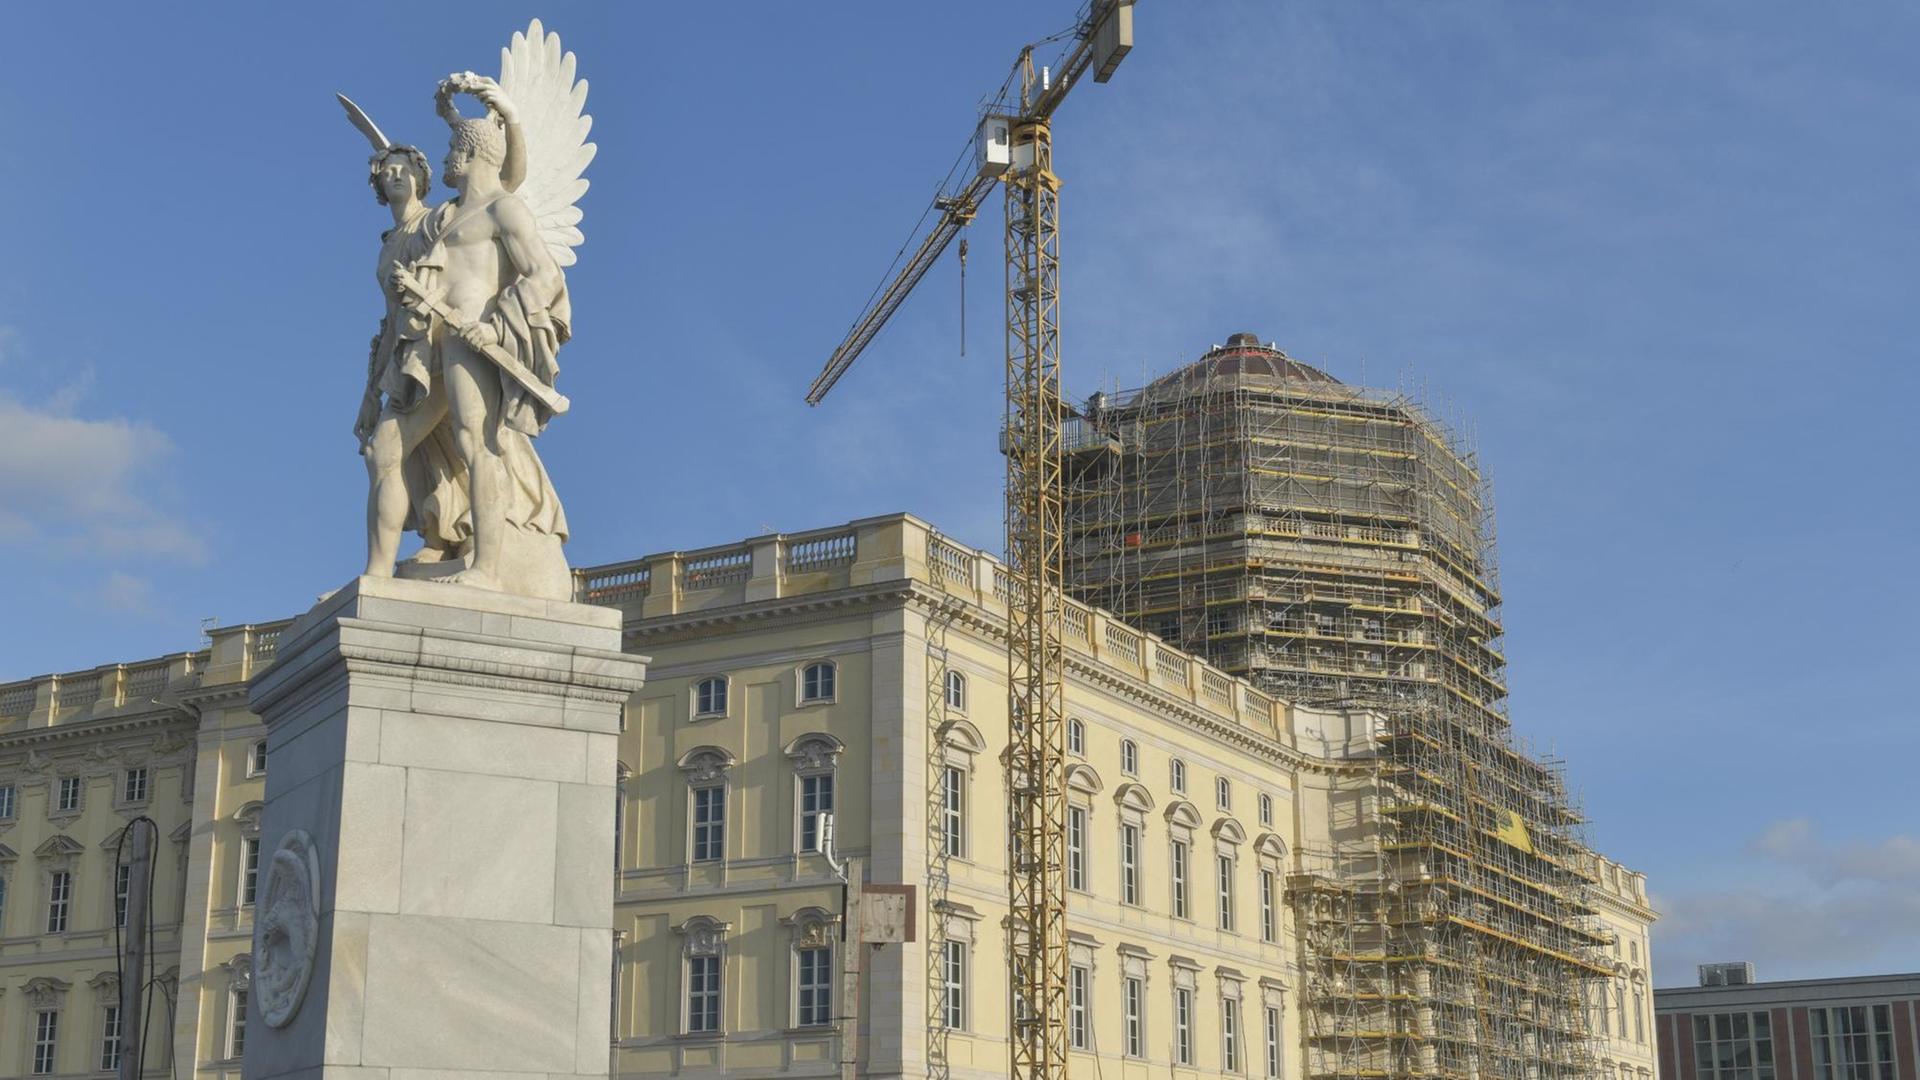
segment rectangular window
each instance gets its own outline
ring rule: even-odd
[[[267,741],[263,739],[254,743],[250,750],[248,769],[248,777],[261,776],[265,774],[267,767]]]
[[[834,808],[834,775],[828,773],[800,777],[799,850],[820,852],[822,815],[831,814]]]
[[[711,677],[696,683],[694,711],[695,716],[724,715],[728,708],[727,696],[728,684],[724,678]]]
[[[692,789],[692,831],[691,862],[720,861],[724,856],[725,810],[725,789],[723,784]]]
[[[78,777],[61,777],[58,784],[57,809],[61,813],[80,809],[83,791],[83,780]]]
[[[1070,968],[1069,1024],[1070,1030],[1070,1042],[1073,1049],[1084,1050],[1089,1049],[1091,1042],[1089,1006],[1090,1002],[1090,971],[1087,967],[1075,966]]]
[[[949,940],[944,943],[944,961],[942,971],[942,987],[945,1027],[954,1030],[964,1030],[966,1025],[965,995],[966,985],[966,943],[958,940]]]
[[[105,1072],[118,1070],[120,1061],[120,1026],[119,1019],[120,1011],[118,1006],[106,1006],[103,1011],[102,1041],[99,1064],[99,1071]]]
[[[1274,942],[1277,938],[1277,914],[1275,902],[1275,873],[1269,870],[1262,870],[1260,874],[1261,936],[1264,942]]]
[[[114,907],[115,913],[115,927],[126,928],[131,876],[131,866],[126,864],[116,865],[115,876]]]
[[[255,901],[257,890],[260,841],[258,837],[247,837],[242,839],[242,873],[240,895],[242,905],[252,905]]]
[[[720,979],[721,957],[714,955],[689,957],[687,968],[687,1030],[691,1033],[707,1033],[720,1031]]]
[[[1890,1005],[1872,1005],[1809,1009],[1816,1078],[1820,1080],[1893,1080],[1895,1073]],[[1714,1033],[1717,1043],[1722,1030],[1721,1017],[1715,1016]],[[1734,1023],[1731,1027],[1737,1040],[1741,1025]],[[1731,1074],[1723,1067],[1719,1074],[1723,1080]],[[1734,1021],[1745,1019],[1741,1014],[1734,1014]],[[1752,1015],[1756,1019],[1766,1014],[1756,1013]]]
[[[1077,756],[1085,756],[1085,744],[1084,725],[1079,719],[1072,719],[1068,721],[1067,735],[1068,751]]]
[[[1189,904],[1189,844],[1181,840],[1173,840],[1171,846],[1171,869],[1173,912],[1174,917],[1185,919],[1190,917]]]
[[[145,766],[126,769],[123,782],[123,803],[144,803],[148,797],[148,770]]]
[[[964,769],[950,765],[944,770],[943,785],[943,822],[946,856],[960,858],[965,857],[965,838],[964,821],[966,777]]]
[[[41,1010],[36,1016],[34,1031],[34,1045],[32,1067],[32,1075],[51,1075],[54,1071],[57,1042],[59,1014],[54,1010]]]
[[[1139,871],[1138,862],[1139,828],[1132,824],[1123,824],[1121,831],[1121,860],[1122,882],[1121,902],[1128,905],[1139,905]]]
[[[1234,928],[1233,883],[1234,859],[1223,855],[1217,857],[1219,928],[1231,932]]]
[[[10,820],[16,816],[16,790],[14,785],[0,785],[0,820]]]
[[[1124,996],[1126,1051],[1127,1057],[1144,1058],[1143,981],[1139,978],[1129,977],[1125,979]]]
[[[1223,1070],[1230,1073],[1240,1071],[1240,1057],[1238,1011],[1239,1001],[1232,998],[1223,998],[1221,1003],[1222,1051]]]
[[[808,666],[803,670],[802,687],[802,703],[821,701],[831,701],[835,695],[835,667],[829,662],[819,662]]]
[[[1081,807],[1069,807],[1067,811],[1067,883],[1069,888],[1078,891],[1085,891],[1087,878],[1086,849],[1086,810]]]
[[[1281,1010],[1277,1007],[1267,1007],[1265,1011],[1265,1076],[1271,1080],[1277,1080],[1281,1075]]]
[[[227,1059],[232,1060],[240,1060],[244,1055],[245,1047],[248,1000],[248,991],[237,989],[231,992],[229,1003],[229,1020],[227,1046]]]
[[[50,875],[46,929],[47,933],[65,933],[68,927],[69,913],[72,896],[72,873],[67,871],[55,871]]]
[[[1193,1063],[1192,1028],[1192,991],[1184,987],[1175,989],[1174,1015],[1175,1031],[1175,1060],[1177,1064],[1189,1065]]]
[[[797,949],[797,1008],[796,1023],[800,1026],[826,1025],[832,1022],[832,984],[831,951],[828,947]]]
[[[1693,1022],[1697,1080],[1777,1080],[1770,1014],[1763,1011],[1694,1015]],[[1826,1080],[1878,1080],[1864,1065],[1859,1072],[1845,1065],[1834,1072],[1831,1045],[1825,1033],[1831,1010],[1813,1007],[1809,1012],[1816,1077]],[[1620,1037],[1626,1037],[1626,1018],[1620,1016]],[[1604,1012],[1607,998],[1603,988],[1600,1001]]]
[[[1634,994],[1634,1022],[1636,1042],[1644,1045],[1646,1041],[1644,1006],[1644,991],[1636,987]]]

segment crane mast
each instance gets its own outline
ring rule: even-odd
[[[899,272],[873,298],[808,390],[807,402],[817,405],[905,300],[962,227],[972,221],[993,185],[1005,185],[1005,371],[1006,551],[1010,574],[1008,612],[1009,753],[1008,757],[1011,1020],[1010,1073],[1021,1080],[1059,1080],[1067,1075],[1069,962],[1066,922],[1066,836],[1063,596],[1062,396],[1060,362],[1060,181],[1052,166],[1051,116],[1087,72],[1104,83],[1132,46],[1132,0],[1091,0],[1075,26],[1074,39],[1057,71],[1035,70],[1033,45],[1023,49],[1014,72],[1019,103],[1005,115],[990,115],[980,131],[982,167],[963,184],[934,199],[935,223]],[[986,142],[1004,130],[1003,158],[996,159]]]

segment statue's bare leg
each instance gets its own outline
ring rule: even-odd
[[[397,553],[410,501],[403,474],[403,463],[448,412],[447,394],[438,386],[412,410],[403,412],[385,408],[364,451],[369,473],[368,546],[367,576],[390,577],[394,572]]]
[[[469,476],[473,542],[471,563],[466,571],[439,580],[493,589],[500,588],[498,570],[505,540],[508,479],[494,435],[500,412],[500,375],[491,362],[472,353],[461,341],[448,340],[443,368],[454,447]]]

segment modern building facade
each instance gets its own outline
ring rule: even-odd
[[[865,857],[870,883],[915,885],[915,940],[871,951],[859,998],[860,1070],[869,1076],[988,1077],[1007,1068],[1005,689],[1005,567],[909,516],[897,515],[580,571],[580,599],[623,609],[627,649],[652,657],[648,686],[630,702],[621,739],[613,1065],[616,1075],[838,1076],[842,885],[820,849],[830,813],[838,852]],[[1076,601],[1067,605],[1073,1067],[1087,1075],[1328,1076],[1329,1046],[1408,1043],[1392,1074],[1416,1077],[1442,1015],[1414,1010],[1391,1032],[1328,1029],[1326,1000],[1364,1001],[1353,974],[1384,973],[1386,994],[1427,995],[1422,971],[1386,953],[1390,933],[1332,966],[1321,909],[1349,877],[1370,890],[1384,867],[1411,884],[1419,864],[1395,854],[1381,807],[1396,805],[1395,721],[1380,708],[1293,703]],[[244,710],[244,681],[272,662],[281,622],[213,630],[207,649],[0,687],[0,1075],[95,1075],[119,1017],[110,1015],[118,833],[144,812],[164,837],[155,892],[160,1013],[147,1062],[149,1076],[237,1077],[245,1042],[258,813],[266,771],[261,724]],[[1645,947],[1644,896],[1618,905],[1619,933]],[[1608,881],[1607,868],[1584,851],[1560,855],[1588,881]],[[1377,859],[1345,866],[1330,856],[1359,846]],[[1534,842],[1501,822],[1512,847]],[[1474,987],[1501,976],[1483,964]]]
[[[1489,493],[1473,454],[1407,396],[1348,385],[1249,334],[1236,334],[1195,361],[1139,389],[1091,398],[1068,430],[1067,582],[1075,593],[1299,706],[1369,708],[1385,717],[1367,778],[1348,802],[1355,821],[1326,847],[1301,851],[1295,890],[1307,964],[1321,990],[1305,1007],[1306,1070],[1315,1077],[1587,1077],[1599,1068],[1585,1003],[1595,984],[1612,978],[1611,935],[1595,901],[1594,860],[1558,766],[1527,751],[1508,724]]]
[[[1755,982],[1748,964],[1703,966],[1701,986],[1658,989],[1654,996],[1659,1051],[1658,1068],[1662,1080],[1917,1080],[1920,1070],[1920,973],[1825,979]]]

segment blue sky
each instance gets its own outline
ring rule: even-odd
[[[1347,380],[1418,388],[1473,435],[1496,484],[1516,727],[1567,760],[1602,850],[1648,871],[1658,905],[1657,984],[1686,984],[1698,961],[1751,958],[1765,978],[1920,969],[1920,813],[1914,811],[1916,584],[1916,252],[1920,250],[1920,8],[1897,2],[1371,3],[1141,0],[1137,48],[1111,84],[1078,90],[1056,125],[1064,209],[1066,367],[1072,392],[1135,385],[1246,329]],[[578,405],[540,441],[569,511],[576,565],[907,509],[977,546],[999,547],[997,209],[974,227],[966,357],[958,356],[960,290],[949,258],[820,410],[800,399],[970,131],[978,98],[1000,83],[1020,44],[1066,25],[1072,2],[858,3],[431,5],[31,5],[11,13],[14,47],[0,75],[0,215],[0,607],[0,680],[192,647],[204,617],[227,623],[292,615],[358,569],[365,481],[350,432],[377,310],[371,263],[386,216],[364,183],[365,146],[331,99],[345,90],[398,139],[442,148],[431,88],[450,69],[496,70],[498,47],[534,13],[560,31],[591,82],[596,141],[563,387]]]

